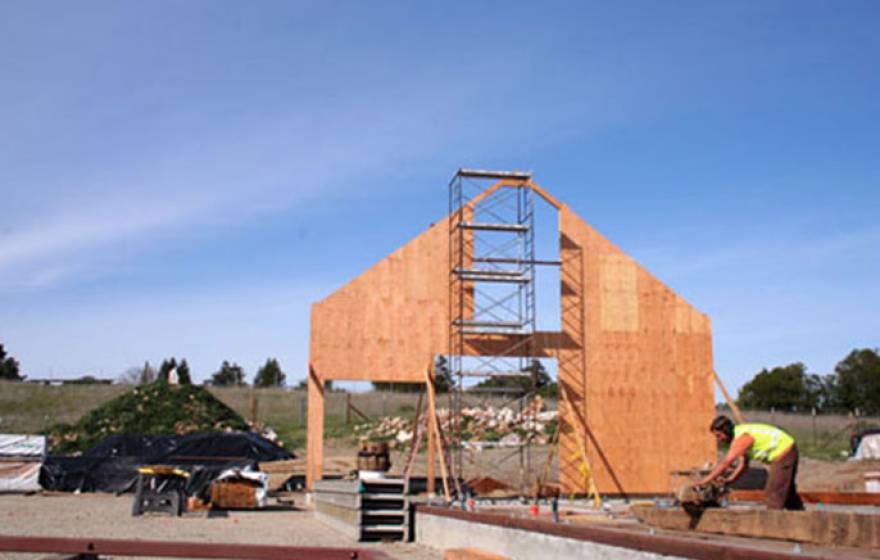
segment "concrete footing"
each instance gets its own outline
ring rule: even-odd
[[[607,560],[632,560],[671,559],[683,557],[669,556],[552,535],[544,533],[469,521],[417,511],[415,525],[416,540],[419,544],[443,550],[451,548],[474,547],[494,554],[517,559],[540,558],[559,560],[581,560],[585,558]]]
[[[700,560],[839,560],[864,557],[864,551],[849,548],[847,554],[843,554],[837,549],[818,549],[807,551],[799,544],[769,539],[740,539],[733,537],[707,539],[705,535],[696,535],[689,531],[663,532],[641,526],[606,526],[591,524],[556,522],[497,511],[468,512],[460,509],[421,505],[416,507],[415,526],[415,538],[421,544],[443,550],[454,548],[474,547],[486,552],[517,559],[573,559],[592,558],[608,560],[633,560],[690,558]]]

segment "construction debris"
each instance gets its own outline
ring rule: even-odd
[[[558,420],[557,410],[547,411],[542,398],[537,397],[521,412],[509,407],[470,407],[462,409],[461,414],[458,419],[463,436],[462,446],[476,451],[489,447],[515,447],[527,442],[540,445],[549,443]],[[376,422],[363,424],[355,427],[355,432],[361,440],[386,441],[392,450],[411,442],[415,431],[412,419],[400,417],[386,417]],[[453,418],[450,409],[438,408],[437,412],[443,433],[450,433]],[[426,417],[419,420],[421,429],[425,429]]]
[[[11,492],[32,492],[40,490],[39,479],[39,474],[46,455],[46,436],[7,434],[0,434],[0,493]]]

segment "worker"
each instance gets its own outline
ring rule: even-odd
[[[792,436],[780,429],[771,425],[758,423],[743,423],[735,425],[730,418],[720,414],[711,422],[710,431],[720,443],[730,444],[728,453],[698,484],[708,484],[722,476],[735,461],[740,460],[732,473],[722,481],[726,484],[731,484],[745,472],[751,459],[758,460],[770,465],[769,474],[765,491],[767,509],[803,510],[804,506],[797,492],[796,479],[799,458],[797,446]]]

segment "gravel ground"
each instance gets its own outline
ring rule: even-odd
[[[151,516],[136,518],[131,516],[132,495],[119,497],[100,494],[83,495],[43,496],[0,495],[0,534],[13,535],[107,538],[225,543],[273,544],[294,546],[361,547],[365,548],[378,547],[392,557],[422,560],[443,558],[441,552],[413,544],[393,543],[383,544],[357,543],[314,519],[310,510],[277,509],[268,511],[244,511],[228,512],[228,517],[186,517],[178,518]],[[0,559],[33,558],[33,555],[0,553]]]

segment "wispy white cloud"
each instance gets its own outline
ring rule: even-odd
[[[695,249],[690,243],[673,246],[636,249],[636,253],[655,270],[671,281],[676,282],[703,275],[712,271],[785,269],[794,266],[798,268],[816,266],[856,256],[872,259],[880,265],[880,228],[874,227],[826,234],[815,233],[805,234],[796,237],[786,236],[739,239],[735,242],[712,248]]]
[[[358,188],[371,173],[426,154],[450,140],[451,132],[446,125],[460,109],[457,103],[447,104],[444,114],[418,107],[359,103],[322,116],[282,115],[238,131],[235,139],[208,139],[197,148],[174,146],[151,165],[117,169],[112,176],[104,175],[97,185],[84,178],[79,184],[58,185],[58,199],[48,199],[38,211],[17,218],[17,224],[7,225],[0,235],[0,288],[12,286],[41,286],[51,282],[45,264],[72,257],[88,261],[90,251],[109,250],[120,243],[142,242],[158,234],[166,235],[207,225],[225,225],[247,221],[268,212],[288,211],[308,201],[339,196]],[[79,191],[87,193],[81,197],[65,198],[64,193]]]

